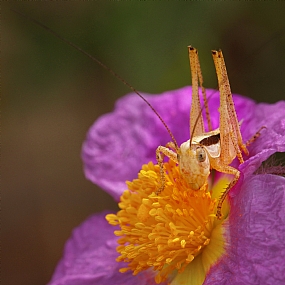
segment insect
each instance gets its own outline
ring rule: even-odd
[[[190,115],[190,130],[191,138],[178,147],[175,141],[168,143],[166,147],[160,145],[156,151],[156,156],[160,169],[161,183],[155,194],[159,194],[165,188],[165,180],[163,166],[163,160],[165,155],[178,164],[181,176],[187,181],[191,189],[198,190],[206,184],[211,170],[214,169],[220,172],[234,175],[234,177],[221,196],[217,206],[217,218],[221,219],[221,209],[224,201],[231,188],[236,184],[240,176],[240,171],[229,165],[237,156],[240,163],[244,162],[242,152],[248,155],[248,151],[247,146],[255,140],[260,134],[261,128],[247,143],[243,143],[241,132],[234,105],[223,55],[221,50],[212,52],[213,59],[218,79],[220,95],[220,108],[219,129],[212,130],[206,97],[206,93],[203,87],[203,80],[197,50],[190,46],[188,47],[192,79],[192,101]],[[199,95],[199,83],[202,90],[207,119],[210,132],[205,132],[203,120],[201,115],[202,111]]]
[[[223,55],[221,51],[212,51],[212,54],[218,79],[220,95],[220,125],[218,129],[212,130],[205,90],[203,86],[203,79],[198,56],[197,50],[190,46],[188,47],[192,79],[192,101],[190,113],[190,139],[183,143],[179,147],[173,135],[166,124],[161,117],[148,101],[134,88],[116,73],[97,59],[93,57],[82,49],[59,35],[38,21],[28,18],[52,34],[81,52],[106,69],[126,85],[139,96],[143,99],[159,118],[169,133],[172,141],[165,146],[158,146],[156,153],[157,162],[160,168],[160,185],[156,192],[157,196],[165,188],[165,175],[163,165],[163,160],[165,155],[179,165],[181,175],[188,183],[191,189],[198,190],[205,185],[212,169],[235,176],[222,195],[217,206],[217,218],[221,219],[221,210],[223,202],[231,188],[236,184],[240,176],[240,172],[229,164],[237,157],[240,163],[244,163],[242,153],[248,154],[247,146],[257,138],[260,134],[260,129],[248,142],[244,144],[241,136],[239,123],[236,114],[231,92]],[[209,132],[205,132],[202,114],[202,109],[199,97],[199,84],[202,90],[209,130]],[[26,16],[18,12],[21,16]]]

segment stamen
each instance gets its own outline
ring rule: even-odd
[[[187,183],[182,179],[177,166],[174,162],[170,161],[164,164],[166,171],[164,191],[158,195],[155,194],[159,180],[159,167],[150,163],[142,167],[137,179],[131,182],[127,182],[128,188],[123,194],[119,205],[121,209],[116,215],[112,214],[106,216],[106,218],[111,225],[119,225],[121,229],[114,232],[119,237],[117,250],[120,254],[116,261],[123,262],[127,262],[128,266],[119,271],[124,272],[131,270],[135,275],[144,270],[151,268],[158,272],[154,280],[158,283],[164,281],[175,270],[181,274],[211,243],[213,230],[222,221],[217,221],[215,214],[217,199],[213,199],[206,183],[199,191],[190,190]],[[207,262],[213,262],[208,253],[207,258]],[[223,243],[220,243],[219,253],[222,252]],[[210,268],[206,265],[201,265],[205,268]],[[220,254],[211,254],[216,257]]]

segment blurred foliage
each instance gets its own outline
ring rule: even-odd
[[[2,130],[3,134],[2,162],[5,167],[3,171],[3,189],[9,189],[3,193],[3,257],[3,284],[42,284],[47,283],[62,252],[62,248],[72,229],[92,213],[107,208],[116,208],[115,204],[109,196],[84,179],[81,168],[80,153],[81,144],[90,125],[101,114],[111,111],[116,99],[129,92],[128,88],[95,63],[71,47],[62,42],[32,22],[10,10],[14,9],[41,22],[90,53],[110,67],[136,88],[144,92],[157,93],[191,84],[187,48],[190,43],[198,49],[206,87],[216,88],[217,82],[210,50],[219,48],[223,50],[233,92],[242,94],[261,102],[275,102],[284,98],[285,84],[284,78],[285,70],[285,43],[284,2],[196,1],[183,2],[113,1],[28,1],[24,2],[1,2],[2,27],[1,31],[2,71]]]
[[[285,84],[283,79],[285,58],[283,54],[285,42],[285,24],[281,22],[284,12],[284,3],[228,2],[101,2],[83,2],[17,3],[12,7],[33,18],[39,20],[66,38],[78,45],[115,70],[137,88],[143,91],[153,93],[180,87],[190,83],[189,65],[186,46],[190,44],[198,48],[207,87],[216,87],[216,80],[210,50],[219,48],[223,50],[228,68],[233,91],[241,93],[260,101],[273,102],[280,98]],[[6,51],[9,58],[9,83],[14,87],[11,95],[16,101],[25,89],[30,96],[41,96],[46,98],[45,92],[36,92],[37,88],[44,86],[49,89],[63,81],[94,81],[93,86],[113,84],[114,79],[98,66],[67,45],[26,19],[7,11],[9,17],[9,47]],[[129,91],[117,82],[120,94]],[[112,93],[100,94],[105,97],[110,96],[114,99],[119,95]],[[63,100],[68,98],[70,94],[62,94]],[[18,84],[13,84],[16,77]],[[271,84],[276,81],[280,84]],[[4,46],[8,45],[5,41]]]

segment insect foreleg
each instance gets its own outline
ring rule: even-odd
[[[266,128],[267,127],[263,126],[246,142],[246,146],[248,146],[256,140],[261,134],[261,130]]]
[[[165,176],[163,166],[163,160],[166,155],[168,157],[176,163],[178,163],[177,156],[177,154],[172,150],[167,147],[162,146],[158,146],[158,147],[156,150],[156,159],[158,164],[160,168],[160,185],[156,192],[157,195],[163,191],[165,186]],[[176,150],[176,148],[174,144],[170,142],[167,145],[175,150]]]
[[[175,144],[173,143],[175,142],[170,141],[172,142],[168,142],[166,145],[166,148],[173,150],[176,154],[177,151],[177,148]]]

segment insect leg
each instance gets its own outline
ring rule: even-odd
[[[209,110],[209,107],[207,98],[206,94],[206,90],[203,86],[203,78],[202,73],[198,56],[198,51],[197,54],[197,70],[200,86],[200,87],[202,90],[203,99],[204,103],[204,107],[207,121],[208,126],[208,130],[209,132],[213,130],[212,126],[211,121]],[[202,116],[202,114],[199,115]]]
[[[231,161],[237,156],[240,162],[243,163],[243,160],[241,152],[242,150],[245,154],[249,154],[245,144],[243,143],[239,125],[236,113],[232,96],[229,82],[226,68],[222,52],[220,51],[212,51],[212,54],[215,66],[219,84],[220,96],[220,121],[221,141],[227,142],[222,146],[221,157],[224,157],[225,161]],[[235,149],[235,153],[228,152],[227,146],[229,149],[230,141],[231,141]],[[232,156],[227,158],[228,155]]]
[[[166,155],[168,157],[176,163],[178,163],[177,156],[177,154],[172,150],[166,147],[162,146],[158,146],[158,147],[156,150],[156,159],[158,164],[160,168],[160,185],[156,192],[157,195],[163,191],[165,186],[165,175],[163,167],[163,160]],[[173,145],[170,143],[168,144],[172,147]],[[176,149],[175,147],[174,149]]]
[[[261,134],[261,130],[266,128],[267,127],[263,126],[246,142],[246,146],[248,146],[256,140]]]
[[[175,152],[177,152],[177,148],[175,144],[171,141],[172,142],[168,142],[166,145],[166,148],[168,148],[174,151]]]
[[[231,189],[237,182],[240,176],[240,174],[239,170],[227,165],[222,165],[218,162],[212,167],[216,170],[224,173],[231,174],[235,175],[234,179],[233,179],[222,194],[218,202],[216,215],[218,219],[221,219],[222,215],[221,211],[223,203],[228,194]]]
[[[198,87],[199,81],[198,73],[200,70],[200,66],[198,57],[198,53],[196,49],[190,46],[188,46],[188,50],[189,56],[190,66],[192,81],[192,98],[190,114],[190,134],[191,138],[202,134],[205,132],[204,127],[203,119],[201,113],[201,106]],[[191,140],[190,143],[191,145]]]

